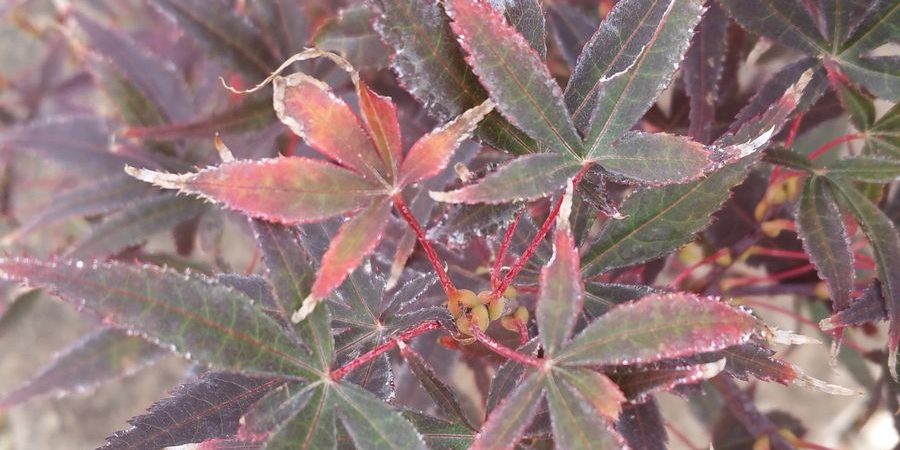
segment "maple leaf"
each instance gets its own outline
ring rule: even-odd
[[[320,160],[301,157],[286,157],[256,161],[231,161],[193,173],[173,174],[129,167],[125,170],[134,177],[161,187],[199,196],[259,219],[286,224],[309,223],[340,215],[351,215],[333,239],[322,260],[310,294],[291,319],[296,322],[304,319],[378,244],[388,223],[392,202],[399,202],[404,188],[435,176],[442,171],[461,142],[470,135],[480,120],[494,108],[489,100],[418,139],[404,155],[401,145],[401,134],[395,106],[391,100],[373,92],[348,62],[336,55],[311,49],[292,58],[283,67],[296,60],[327,57],[351,74],[360,103],[362,120],[323,82],[299,72],[284,77],[276,74],[271,77],[274,87],[273,104],[279,119],[328,160]]]

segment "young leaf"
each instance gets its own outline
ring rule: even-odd
[[[690,294],[654,294],[632,303],[618,306],[596,320],[575,337],[554,359],[561,365],[595,366],[640,364],[717,350],[746,342],[752,334],[759,329],[760,323],[748,313],[731,307],[715,299],[697,297]]]
[[[136,201],[114,214],[107,216],[103,221],[93,228],[89,234],[75,243],[67,254],[68,257],[76,258],[103,257],[117,253],[128,247],[142,242],[152,235],[172,228],[203,213],[207,206],[197,199],[188,197],[165,194],[144,198]]]
[[[900,178],[900,160],[862,157],[856,158],[848,158],[832,162],[824,166],[825,176],[832,177],[832,176],[873,183],[890,183]]]
[[[850,243],[842,215],[826,181],[820,177],[814,176],[808,179],[798,201],[796,216],[797,231],[803,242],[804,247],[821,278],[827,283],[835,311],[843,310],[850,305],[854,279],[853,258],[850,248]]]
[[[582,164],[558,153],[524,155],[513,160],[474,184],[449,192],[431,192],[431,197],[437,201],[453,203],[487,203],[494,204],[542,198],[560,189],[582,169]]]
[[[728,43],[727,34],[730,21],[726,11],[715,1],[708,0],[705,4],[706,10],[682,64],[686,94],[690,97],[689,136],[701,143],[709,143],[712,139],[712,128],[715,122],[720,82],[723,71]]]
[[[477,125],[493,108],[493,103],[488,100],[480,105],[466,111],[455,119],[423,136],[412,146],[403,161],[400,170],[400,181],[402,185],[409,185],[434,177],[445,169],[455,151],[463,140],[469,137]]]
[[[143,339],[129,336],[123,331],[108,328],[104,328],[88,335],[56,356],[53,361],[30,379],[27,383],[0,397],[0,408],[8,408],[39,396],[52,394],[57,397],[62,397],[75,392],[90,392],[97,387],[109,381],[131,375],[152,364],[168,354],[166,350]]]
[[[375,198],[386,195],[385,188],[350,171],[327,162],[299,157],[283,157],[263,160],[229,162],[194,173],[178,175],[128,168],[128,173],[137,178],[167,189],[177,189],[184,193],[194,194],[221,203],[230,208],[260,219],[288,224],[317,221],[368,206]]]
[[[410,423],[397,412],[365,390],[352,384],[346,383],[334,385],[335,405],[337,409],[337,413],[357,447],[368,450],[393,449],[427,449],[422,437]]]
[[[831,184],[845,201],[846,205],[852,212],[863,231],[869,240],[872,247],[882,291],[886,300],[888,315],[890,321],[889,336],[889,345],[891,361],[896,361],[897,348],[900,343],[900,271],[896,270],[900,265],[900,238],[894,225],[886,215],[880,210],[862,193],[855,187],[848,183],[839,181]],[[896,369],[896,364],[888,364],[892,369]],[[896,381],[897,373],[891,373]]]
[[[583,304],[583,286],[579,269],[578,253],[576,249],[569,222],[571,212],[573,189],[570,185],[562,201],[554,235],[554,254],[549,264],[542,269],[540,279],[540,289],[536,309],[536,316],[545,355],[552,357],[569,339]]]
[[[0,264],[3,277],[49,288],[65,301],[84,308],[111,324],[134,331],[177,352],[213,366],[251,372],[314,377],[316,372],[305,360],[297,356],[299,349],[284,335],[281,327],[243,294],[198,275],[187,276],[171,271],[148,266],[138,267],[112,263],[86,265],[80,262],[47,263],[26,259],[3,259]]]
[[[358,266],[362,259],[370,254],[379,243],[390,218],[391,210],[391,203],[386,200],[379,200],[342,225],[338,233],[331,242],[321,261],[310,295],[318,299],[324,299],[327,294],[340,285],[351,271]]]
[[[703,8],[697,0],[671,0],[660,19],[649,23],[655,28],[639,38],[644,44],[638,55],[626,68],[608,74],[596,81],[597,89],[596,104],[590,112],[590,119],[585,141],[589,156],[600,154],[604,148],[620,137],[634,125],[656,100],[659,94],[669,83],[689,45],[694,28],[700,20]],[[612,48],[622,48],[618,43],[604,42]]]
[[[550,411],[555,446],[561,449],[594,449],[605,450],[620,449],[625,447],[624,439],[613,429],[609,422],[592,407],[589,399],[584,398],[579,391],[567,384],[565,380],[552,373],[546,377],[547,400]]]
[[[512,449],[521,438],[526,429],[533,419],[544,393],[544,376],[540,373],[532,371],[496,408],[492,410],[471,448],[475,450],[498,449]]]
[[[619,208],[625,219],[608,221],[597,239],[582,256],[582,271],[585,276],[597,275],[611,268],[626,266],[650,260],[673,250],[689,241],[694,234],[707,226],[713,213],[718,210],[729,196],[729,190],[740,183],[746,175],[747,168],[755,161],[750,157],[716,171],[705,178],[691,183],[637,191],[625,199]]]
[[[106,449],[159,448],[199,442],[215,438],[227,438],[236,434],[241,416],[257,400],[284,383],[283,378],[252,377],[230,372],[208,372],[195,381],[181,386],[173,392],[171,396],[154,404],[145,415],[130,419],[131,428],[117,433],[107,438],[107,444],[101,448]]]
[[[612,174],[644,183],[657,184],[682,183],[701,176],[708,165],[708,152],[704,145],[680,136],[662,133],[629,132],[616,142],[590,158]]]
[[[562,98],[562,92],[551,76],[540,56],[516,30],[508,25],[503,17],[488,4],[471,0],[454,0],[447,3],[447,12],[453,21],[452,25],[461,45],[468,53],[467,61],[490,94],[499,111],[509,120],[535,140],[551,147],[555,152],[566,153],[577,158],[581,153],[581,141],[567,113]]]
[[[313,148],[340,164],[358,173],[364,178],[374,181],[381,177],[388,178],[388,169],[376,150],[370,137],[364,130],[356,115],[349,106],[336,96],[328,85],[299,71],[286,77],[276,77],[273,81],[274,90],[273,101],[275,111],[279,119]]]
[[[484,101],[488,96],[464,61],[463,53],[453,35],[441,3],[428,0],[371,0],[383,12],[375,21],[375,29],[394,51],[392,66],[403,86],[422,103],[431,115],[440,121],[445,121]],[[517,154],[535,153],[540,150],[539,146],[521,131],[515,128],[498,113],[494,112],[488,116],[479,128],[478,136],[493,146]]]
[[[398,167],[403,158],[403,144],[396,106],[390,98],[379,95],[370,89],[364,81],[358,78],[358,74],[354,73],[351,76],[356,84],[356,91],[359,98],[359,106],[365,127],[382,160],[384,165],[388,170],[389,180],[392,181],[397,178]]]

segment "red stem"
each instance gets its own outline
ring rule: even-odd
[[[792,251],[768,248],[764,247],[755,247],[751,250],[753,254],[760,255],[770,256],[778,258],[793,259],[808,260],[809,256],[805,252],[799,251]]]
[[[519,210],[516,214],[513,221],[510,225],[505,234],[502,242],[495,259],[491,275],[491,280],[492,288],[497,286],[500,281],[500,271],[502,266],[502,262],[505,256],[517,227],[523,211]]]
[[[443,263],[438,256],[436,251],[426,237],[424,230],[415,217],[411,212],[401,194],[397,194],[394,198],[394,206],[414,231],[428,258],[435,270],[443,288],[449,297],[458,290],[457,289],[450,278],[445,269]]]
[[[865,135],[861,133],[855,133],[842,136],[832,140],[824,144],[809,154],[809,160],[815,160],[839,145],[857,139],[865,138]]]
[[[511,269],[503,279],[492,291],[490,298],[495,299],[499,298],[511,284],[533,255],[545,237],[549,232],[554,223],[562,205],[563,198],[560,198],[547,217],[539,230],[529,245],[523,253],[517,260]],[[589,166],[585,165],[577,175],[573,178],[573,186],[577,186],[580,180],[586,172]]]
[[[338,381],[348,374],[372,361],[382,354],[395,348],[399,341],[406,341],[425,333],[435,330],[440,329],[441,325],[439,321],[434,320],[422,323],[414,328],[401,333],[392,339],[374,348],[368,352],[349,362],[345,365],[331,372],[330,376],[332,380]]]
[[[759,283],[759,282],[778,281],[789,278],[815,270],[815,267],[811,264],[805,264],[805,265],[768,275],[759,277],[747,277],[739,280],[730,287],[744,286],[743,285]]]
[[[541,367],[544,360],[523,354],[509,348],[487,336],[481,329],[476,326],[471,326],[471,334],[481,343],[497,354],[524,365],[528,365],[536,367]]]
[[[526,344],[529,339],[529,335],[527,325],[521,320],[516,319],[515,323],[519,336],[520,346]]]
[[[714,261],[730,250],[727,248],[723,248],[700,261],[686,268],[670,282],[669,287],[672,288],[677,288],[679,284],[695,270],[700,267]]]

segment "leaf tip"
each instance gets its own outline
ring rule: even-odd
[[[155,171],[147,169],[134,167],[126,165],[123,170],[129,175],[137,179],[154,185],[164,189],[183,189],[187,183],[192,180],[195,174],[190,173],[182,174],[175,174]]]
[[[293,313],[291,317],[291,321],[295,324],[299,323],[302,321],[312,313],[318,303],[322,302],[322,299],[317,298],[311,294],[304,299],[300,308]]]

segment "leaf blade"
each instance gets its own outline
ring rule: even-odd
[[[356,445],[361,448],[376,450],[381,449],[393,449],[397,450],[412,449],[427,449],[422,437],[412,425],[396,411],[387,406],[382,400],[378,399],[367,391],[352,384],[345,383],[334,386],[335,399],[339,408],[337,412]]]
[[[645,183],[656,184],[683,183],[699,177],[709,164],[709,153],[704,145],[680,136],[662,133],[628,132],[619,140],[591,158],[612,174]]]
[[[471,447],[474,450],[499,449],[510,449],[514,447],[536,414],[538,406],[544,395],[543,389],[544,377],[540,374],[532,371],[490,414]]]
[[[547,401],[550,409],[551,421],[554,437],[554,442],[560,449],[617,449],[624,448],[625,444],[624,440],[610,425],[607,421],[589,406],[589,402],[576,390],[571,387],[562,379],[551,375],[546,378]]]
[[[556,358],[559,364],[568,366],[629,365],[679,357],[705,351],[713,351],[745,342],[760,324],[753,317],[713,299],[697,297],[690,294],[653,294],[632,303],[618,306],[596,320],[575,337],[572,341]]]

